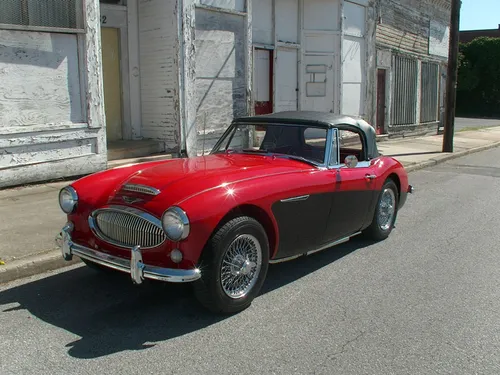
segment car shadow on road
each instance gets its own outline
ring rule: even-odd
[[[183,284],[147,283],[140,287],[132,285],[128,275],[119,273],[102,274],[85,267],[77,268],[0,292],[0,310],[3,315],[18,310],[27,310],[35,317],[47,323],[65,330],[81,338],[65,345],[70,356],[83,359],[96,358],[127,350],[142,350],[152,347],[157,343],[192,333],[215,324],[225,319],[238,319],[237,315],[229,316],[211,314],[201,307],[195,299],[191,287]],[[353,239],[347,243],[310,256],[271,266],[261,294],[269,293],[335,262],[354,251],[373,244],[360,239]]]

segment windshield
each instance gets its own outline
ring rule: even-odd
[[[315,164],[320,164],[324,163],[326,139],[327,139],[327,129],[321,128],[303,126],[283,125],[269,124],[263,125],[241,124],[235,124],[232,128],[221,141],[221,144],[212,151],[213,153],[228,152],[273,154],[280,156],[286,156]]]

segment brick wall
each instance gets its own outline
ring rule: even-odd
[[[178,50],[177,8],[175,1],[155,0],[140,0],[139,5],[139,32],[140,50],[142,125],[142,137],[164,141],[166,150],[176,151],[180,144],[179,103]]]

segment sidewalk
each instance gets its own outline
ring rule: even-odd
[[[58,201],[58,193],[60,188],[71,183],[67,181],[0,190],[0,258],[5,264],[0,266],[0,284],[16,279],[59,268],[71,264],[62,260],[61,254],[54,242],[54,238],[66,221],[66,217],[59,208]],[[386,140],[378,143],[379,150],[383,155],[392,156],[401,161],[409,172],[437,164],[441,162],[475,152],[486,150],[500,145],[500,126],[483,129],[457,132],[454,139],[454,153],[442,153],[442,135]],[[76,256],[72,263],[80,262]]]

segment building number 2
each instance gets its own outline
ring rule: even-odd
[[[104,15],[102,16],[101,17],[101,24],[106,24],[107,22],[107,17],[108,16]]]

